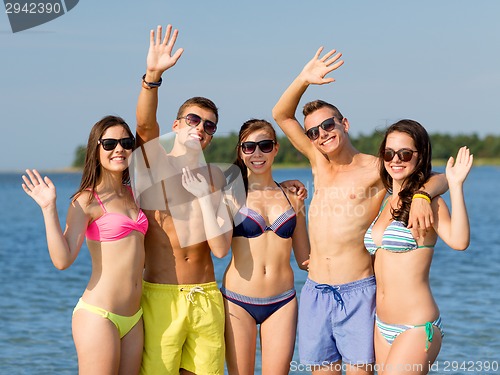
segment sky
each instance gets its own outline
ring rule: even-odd
[[[218,135],[237,131],[243,122],[251,118],[272,119],[271,110],[282,93],[321,46],[342,52],[345,65],[329,75],[337,81],[328,85],[309,87],[299,106],[297,117],[302,121],[301,108],[308,101],[320,98],[336,105],[350,122],[352,135],[369,134],[402,118],[416,119],[431,133],[500,135],[500,21],[500,0],[393,0],[309,0],[197,1],[141,0],[82,0],[68,13],[43,25],[13,34],[3,6],[0,16],[0,120],[3,137],[0,153],[0,171],[21,171],[25,169],[56,170],[71,166],[77,146],[86,144],[90,128],[103,116],[110,114],[122,116],[135,130],[135,107],[145,69],[150,30],[170,23],[180,31],[176,46],[186,49],[176,66],[164,73],[159,95],[158,117],[162,133],[169,132],[179,106],[192,96],[206,96],[218,104],[220,116]]]

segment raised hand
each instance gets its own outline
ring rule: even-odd
[[[325,78],[326,75],[340,67],[344,62],[343,60],[339,60],[342,55],[341,53],[335,54],[337,50],[333,49],[320,58],[320,54],[323,52],[323,47],[320,47],[313,58],[305,65],[299,76],[308,84],[316,84],[320,85],[330,83],[336,81],[332,78]]]
[[[147,70],[151,72],[157,72],[162,73],[166,70],[175,65],[183,52],[182,48],[177,49],[172,56],[172,52],[178,35],[178,30],[176,29],[172,31],[172,26],[169,24],[166,29],[165,35],[162,41],[162,26],[157,26],[156,35],[154,30],[150,30],[150,45],[147,57]]]
[[[462,184],[465,180],[472,166],[473,160],[473,156],[468,148],[465,146],[460,148],[457,154],[456,160],[452,157],[450,157],[447,163],[446,168],[446,177],[450,186],[453,185]]]
[[[54,185],[50,179],[46,175],[43,179],[37,170],[26,170],[28,177],[24,175],[22,176],[23,182],[22,187],[29,196],[34,199],[37,204],[43,209],[56,204],[56,189]]]
[[[207,182],[204,176],[199,173],[195,177],[188,167],[182,168],[182,184],[185,189],[192,194],[198,198],[200,198],[204,196],[208,196],[210,193],[210,187]]]

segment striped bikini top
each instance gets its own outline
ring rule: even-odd
[[[240,237],[251,238],[258,237],[267,231],[271,231],[282,238],[291,238],[293,234],[296,224],[296,214],[286,194],[278,183],[276,183],[281,190],[290,205],[289,209],[281,214],[269,227],[262,215],[244,205],[238,212],[235,217],[235,221],[240,223],[234,227],[233,233],[233,237]]]
[[[364,243],[367,250],[370,254],[374,255],[379,248],[392,252],[405,252],[414,250],[420,248],[433,248],[433,246],[418,246],[411,232],[402,221],[393,220],[384,231],[382,238],[382,242],[380,246],[377,246],[373,240],[372,235],[372,228],[382,212],[388,200],[387,198],[379,212],[379,213],[370,226],[364,236]]]

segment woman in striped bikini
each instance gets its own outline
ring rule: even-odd
[[[390,195],[384,203],[379,214],[367,231],[365,237],[365,246],[374,257],[374,267],[377,285],[376,307],[375,351],[378,374],[399,374],[403,373],[426,374],[440,351],[443,333],[439,309],[433,297],[429,283],[429,272],[438,235],[449,246],[456,250],[464,250],[469,246],[470,230],[463,192],[463,184],[472,166],[473,157],[465,146],[460,149],[456,159],[450,158],[446,167],[446,177],[448,181],[453,212],[451,216],[443,197],[429,197],[424,191],[419,191],[431,175],[431,143],[426,131],[417,121],[401,120],[388,128],[379,150],[381,178]],[[410,204],[413,198],[429,199],[434,215],[433,230],[424,237],[414,238],[407,227]]]
[[[262,120],[249,120],[240,128],[236,164],[241,171],[246,191],[246,200],[235,216],[232,245],[232,259],[225,273],[221,291],[224,297],[226,316],[226,359],[229,374],[254,374],[257,330],[259,324],[262,355],[262,374],[288,374],[294,349],[297,315],[297,303],[294,285],[294,275],[290,263],[292,244],[297,264],[304,269],[308,267],[302,263],[309,257],[309,243],[306,229],[304,204],[296,195],[288,194],[272,177],[272,165],[279,147],[274,129],[269,122]]]

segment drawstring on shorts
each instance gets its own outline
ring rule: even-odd
[[[345,308],[345,304],[339,291],[340,288],[338,286],[334,286],[326,284],[316,284],[315,288],[322,291],[322,293],[332,292],[335,300],[341,307],[341,310]]]
[[[193,286],[186,295],[186,299],[193,304],[195,303],[194,299],[194,295],[197,293],[204,294],[202,295],[207,295],[207,294],[201,286]],[[183,288],[180,290],[182,291],[185,289]]]

